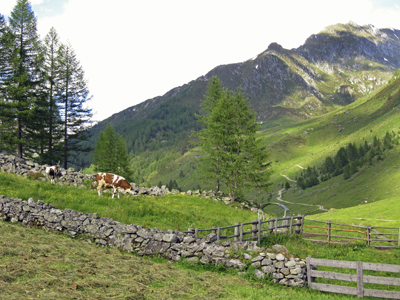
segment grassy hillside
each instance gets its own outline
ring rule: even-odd
[[[317,220],[326,221],[330,220],[337,223],[361,225],[362,226],[366,226],[399,227],[400,225],[400,197],[390,197],[388,198],[377,202],[369,203],[364,203],[356,206],[343,209],[332,209],[328,212],[317,214],[309,218]]]
[[[324,293],[303,288],[289,288],[256,279],[249,272],[240,277],[236,271],[216,267],[192,265],[183,262],[171,263],[159,257],[151,258],[141,257],[115,249],[102,248],[83,239],[74,239],[33,228],[25,228],[18,224],[11,224],[0,220],[0,272],[0,294],[2,298],[11,300],[28,299],[181,299],[272,299],[292,298],[302,300],[317,299],[353,299],[353,296]],[[354,252],[369,257],[378,255],[375,249]],[[333,253],[340,253],[342,257],[355,254],[351,247]],[[300,243],[306,251],[308,243]],[[385,254],[384,261],[391,256]]]
[[[106,193],[100,198],[95,190],[55,185],[45,182],[23,178],[10,174],[0,172],[0,195],[20,198],[27,201],[31,196],[36,201],[40,199],[55,206],[59,209],[69,208],[84,213],[97,213],[102,217],[107,217],[126,224],[136,224],[151,228],[155,227],[162,229],[186,230],[190,228],[207,228],[228,226],[240,222],[247,222],[257,219],[257,214],[247,209],[237,209],[236,203],[229,205],[209,199],[184,195],[170,195],[162,197],[154,197],[148,196],[134,197],[130,195],[121,195],[121,198],[111,198],[111,193]]]
[[[359,145],[365,142],[372,143],[374,136],[382,140],[387,131],[392,133],[399,138],[400,130],[400,113],[399,109],[400,99],[400,79],[396,79],[396,75],[389,84],[347,106],[315,118],[299,122],[284,119],[268,123],[263,123],[258,135],[270,151],[274,170],[271,180],[273,184],[271,201],[278,201],[279,192],[287,181],[292,187],[288,190],[283,190],[283,202],[290,210],[290,214],[312,214],[319,213],[318,205],[322,205],[325,209],[348,207],[371,201],[378,201],[397,196],[400,177],[398,158],[400,154],[400,148],[395,144],[393,149],[384,151],[383,160],[374,159],[372,164],[364,164],[349,180],[344,180],[342,175],[337,176],[314,187],[303,190],[297,187],[296,183],[287,179],[284,175],[295,182],[303,167],[321,166],[327,156],[333,157],[340,148],[352,143]],[[173,178],[183,190],[192,189],[199,184],[194,176],[196,165],[195,156],[201,154],[198,149],[194,149],[189,152],[150,174],[146,179],[153,185],[157,185],[160,181],[164,184]],[[248,192],[247,197],[258,203],[265,203],[270,195]],[[268,212],[281,215],[282,211],[279,207],[269,206]],[[203,190],[214,189],[213,185],[202,185]],[[180,178],[181,170],[185,176]]]
[[[369,143],[373,141],[374,136],[382,139],[388,130],[398,136],[400,131],[399,127],[400,117],[399,109],[400,99],[399,91],[400,85],[400,80],[398,79],[371,95],[344,108],[306,122],[298,123],[296,127],[291,125],[285,126],[276,132],[269,129],[265,130],[261,133],[273,156],[275,170],[273,178],[275,185],[273,190],[275,199],[278,191],[282,188],[282,184],[288,181],[282,174],[295,181],[302,168],[310,166],[321,166],[327,156],[334,156],[340,147],[344,147],[349,143],[362,144],[365,140]],[[400,152],[399,146],[395,145],[393,149],[385,151],[382,161],[373,160],[372,165],[365,164],[349,180],[344,180],[342,175],[335,177],[314,187],[303,190],[299,189],[294,182],[289,181],[293,188],[283,192],[283,200],[295,203],[322,205],[327,209],[354,206],[366,201],[377,201],[396,196],[397,194],[399,176],[398,159]],[[287,204],[294,213],[314,213],[315,211],[298,204]],[[339,132],[340,127],[345,129]],[[309,134],[304,134],[305,130]]]
[[[289,298],[304,299],[353,299],[353,296],[324,293],[303,288],[293,288],[283,287],[268,280],[257,280],[250,269],[241,275],[234,270],[222,267],[187,263],[183,261],[171,263],[160,257],[139,257],[134,254],[108,248],[101,248],[82,236],[75,239],[33,228],[25,228],[18,224],[12,224],[0,220],[0,295],[7,299],[72,299],[258,299],[263,298],[274,299]],[[125,196],[120,199],[111,199],[110,194],[99,198],[93,190],[52,185],[47,182],[35,181],[0,172],[0,194],[26,199],[30,197],[52,203],[61,209],[67,207],[84,212],[97,212],[102,216],[109,217],[127,223],[142,224],[146,221],[146,227],[171,228],[171,219],[176,225],[178,210],[200,227],[206,227],[212,222],[230,223],[234,220],[245,221],[254,217],[253,213],[225,205],[221,206],[211,200],[176,195],[171,197],[145,197],[137,198]],[[277,235],[263,240],[263,246],[268,247],[277,243],[285,245],[291,254],[304,258],[309,255],[320,258],[398,264],[399,249],[392,249],[384,252],[368,247],[349,245],[345,246],[339,245],[318,246],[297,236]],[[398,205],[391,206],[395,199],[388,199],[358,208],[357,216],[368,218],[373,210],[377,215],[395,207],[387,216],[399,220]],[[314,217],[322,219],[326,217],[349,220],[354,213],[353,208],[349,208]],[[378,217],[376,222],[386,222]],[[340,282],[346,286],[353,283]],[[144,211],[139,207],[148,207]]]

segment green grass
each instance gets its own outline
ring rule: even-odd
[[[114,249],[102,248],[82,237],[75,239],[33,228],[25,228],[20,225],[0,221],[0,295],[9,299],[31,298],[58,299],[203,299],[279,299],[288,297],[300,299],[353,299],[354,297],[338,294],[323,293],[305,288],[289,288],[274,284],[269,280],[256,280],[250,270],[242,276],[237,275],[237,271],[220,266],[190,264],[186,262],[170,263],[161,257],[145,258]],[[44,182],[21,178],[11,174],[0,173],[0,194],[25,199],[31,197],[55,204],[59,208],[68,207],[79,211],[96,212],[102,211],[105,217],[119,217],[132,223],[125,211],[132,204],[138,205],[142,202],[149,202],[147,213],[151,216],[144,216],[144,210],[136,209],[135,223],[140,224],[137,220],[159,219],[147,222],[147,227],[170,228],[170,219],[177,220],[174,215],[178,210],[198,224],[199,228],[212,227],[224,215],[229,225],[235,221],[244,222],[246,218],[253,219],[255,213],[220,204],[210,200],[178,195],[157,198],[149,197],[138,198],[125,196],[120,199],[111,199],[110,194],[99,198],[95,191],[54,185]],[[381,251],[360,245],[332,245],[320,246],[304,240],[298,236],[282,235],[270,236],[262,241],[264,248],[278,243],[286,246],[291,254],[304,258],[310,255],[321,258],[397,264],[400,257],[399,249]],[[164,216],[150,206],[157,205],[163,208]],[[360,211],[368,214],[371,210]]]
[[[354,297],[338,294],[323,293],[305,288],[283,287],[278,284],[272,284],[270,280],[258,280],[249,272],[240,277],[235,270],[207,265],[192,265],[185,262],[171,263],[160,257],[149,258],[141,257],[115,249],[103,248],[83,238],[73,239],[59,234],[49,233],[43,230],[34,228],[25,228],[19,224],[12,224],[0,220],[0,294],[2,299],[162,299],[280,299],[284,298],[305,299],[354,299]],[[289,239],[284,236],[267,241],[267,245],[278,243],[285,244],[291,253],[296,253],[304,257],[311,253],[314,257],[329,256],[332,252],[336,258],[359,258],[361,252],[366,260],[378,256],[377,252],[361,249],[355,252],[353,248],[317,247],[299,238]],[[385,261],[398,259],[398,252],[387,252],[380,256]]]
[[[309,216],[310,219],[325,221],[329,220],[337,223],[352,224],[366,226],[396,227],[400,227],[400,198],[396,197],[390,197],[390,198],[377,202],[360,204],[359,206],[350,207],[345,209],[334,209],[328,212]]]
[[[97,213],[102,217],[107,217],[126,224],[136,224],[151,228],[183,230],[190,228],[198,228],[202,229],[234,225],[237,222],[249,222],[257,218],[257,214],[247,209],[239,209],[236,203],[229,205],[209,199],[178,194],[159,197],[144,196],[138,197],[120,194],[120,198],[111,199],[111,193],[104,193],[100,198],[95,190],[57,185],[52,185],[48,182],[25,179],[12,174],[0,172],[0,195],[11,197],[17,197],[27,201],[31,196],[35,201],[40,199],[55,206],[59,209],[69,208],[84,213]]]

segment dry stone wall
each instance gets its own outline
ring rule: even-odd
[[[84,238],[89,242],[94,242],[102,246],[107,246],[131,252],[135,252],[139,255],[154,255],[159,254],[172,261],[183,259],[190,261],[203,263],[222,264],[237,269],[240,273],[252,265],[258,278],[266,278],[268,274],[273,277],[274,282],[278,282],[283,285],[294,286],[304,286],[306,281],[306,264],[303,259],[292,257],[283,246],[275,245],[270,249],[258,247],[256,241],[239,242],[227,241],[221,242],[217,240],[217,235],[213,233],[197,240],[193,234],[172,230],[149,229],[139,225],[131,224],[127,225],[108,218],[101,217],[96,213],[92,214],[79,212],[69,209],[61,210],[52,205],[40,200],[35,201],[31,198],[26,201],[19,199],[0,196],[0,219],[14,223],[18,222],[27,227],[39,227],[54,232],[59,232],[75,237],[79,236]]]
[[[21,176],[27,176],[30,174],[39,173],[44,176],[39,179],[44,181],[48,179],[44,178],[45,173],[44,168],[50,165],[40,165],[32,161],[19,158],[13,155],[5,155],[0,153],[0,170],[9,173],[14,173]],[[223,201],[228,204],[230,201],[229,197],[224,197],[223,192],[205,191],[195,190],[193,191],[189,190],[185,192],[181,192],[178,190],[174,189],[170,191],[165,185],[161,187],[155,186],[148,188],[139,186],[134,183],[131,183],[133,190],[133,195],[139,195],[161,196],[171,194],[184,194],[192,196],[203,197],[215,200],[216,201]],[[82,188],[86,188],[85,181],[90,180],[94,180],[96,174],[84,174],[71,168],[66,169],[60,168],[61,177],[57,178],[57,184],[73,186]],[[257,211],[252,202],[248,203],[242,202],[242,208],[251,209]]]

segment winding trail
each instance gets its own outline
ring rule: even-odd
[[[290,204],[294,204],[306,206],[315,207],[316,205],[308,204],[304,203],[300,203],[296,202],[296,203],[288,201],[282,200],[282,192],[286,189],[282,189],[278,191],[278,195],[279,195],[277,198],[278,201]],[[317,205],[318,206],[320,210],[325,211],[329,211],[329,210],[325,208],[321,205]],[[289,178],[288,176],[280,174],[288,180],[293,182],[297,182],[296,181]],[[299,167],[304,169],[303,167],[299,166]]]

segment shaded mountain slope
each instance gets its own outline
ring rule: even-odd
[[[142,103],[124,110],[99,123],[90,130],[93,136],[89,144],[94,146],[99,134],[110,121],[117,132],[125,137],[129,151],[135,156],[147,151],[170,151],[183,153],[187,151],[191,131],[200,129],[194,114],[200,112],[199,103],[204,97],[209,78],[217,76],[226,88],[233,90],[241,87],[257,114],[257,119],[265,124],[272,124],[280,120],[297,121],[310,119],[351,103],[386,83],[400,66],[400,34],[399,30],[379,29],[369,26],[359,26],[355,24],[340,24],[329,27],[324,31],[307,39],[305,44],[296,49],[288,50],[273,42],[267,49],[254,58],[241,63],[218,66],[205,75],[182,86],[172,89],[164,95],[147,100]],[[91,153],[81,156],[80,164],[87,167],[91,162]]]

